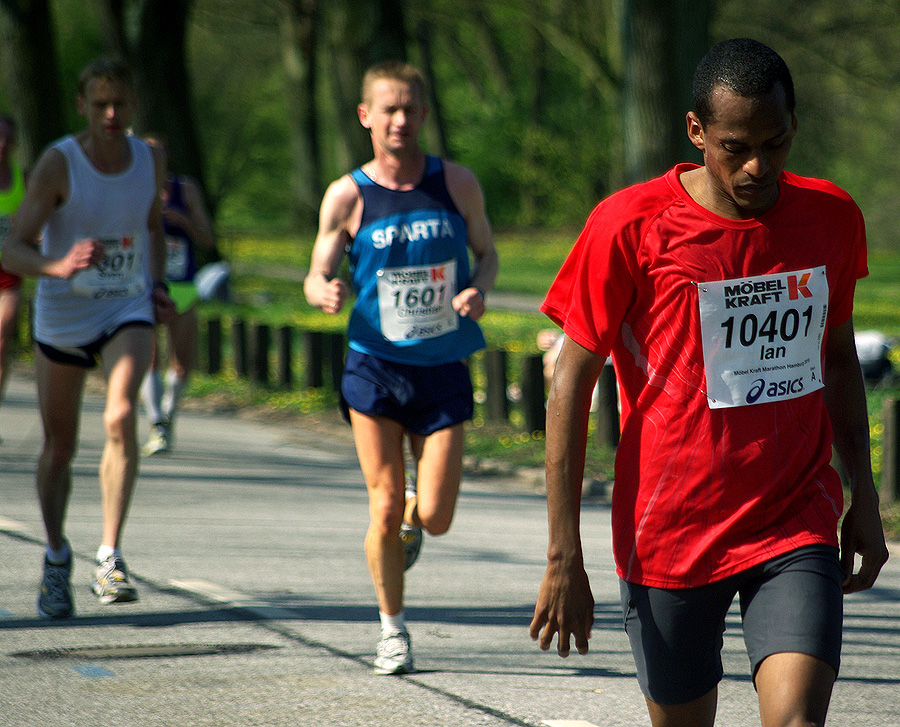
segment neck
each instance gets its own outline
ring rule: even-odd
[[[405,157],[377,154],[375,158],[363,167],[364,172],[374,181],[387,188],[400,190],[414,187],[421,179],[424,173],[426,165],[426,155],[419,149],[413,154]]]
[[[110,138],[99,138],[86,132],[77,138],[86,155],[94,167],[102,173],[116,173],[126,170],[131,160],[129,144],[125,134]]]

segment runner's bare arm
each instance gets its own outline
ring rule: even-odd
[[[349,288],[345,282],[335,276],[344,254],[345,246],[355,232],[361,203],[358,188],[349,175],[345,175],[331,184],[326,191],[321,205],[319,227],[311,258],[310,270],[304,281],[304,292],[309,304],[329,313],[339,313],[349,294]]]
[[[587,654],[593,619],[594,602],[584,565],[580,529],[581,496],[591,395],[605,359],[582,347],[566,336],[556,366],[547,406],[546,457],[546,478],[549,531],[548,564],[540,589],[530,633],[544,651],[549,649],[556,634],[559,655],[566,658],[570,651],[570,639],[574,638],[576,648],[579,654]]]
[[[468,287],[460,292],[454,299],[453,306],[460,314],[478,320],[485,311],[485,294],[494,286],[499,266],[499,262],[491,228],[486,212],[483,191],[474,173],[466,167],[450,162],[445,162],[445,176],[450,194],[466,223],[469,243],[475,257],[475,270]]]
[[[55,149],[48,149],[42,155],[30,177],[29,186],[15,216],[12,227],[3,249],[3,266],[10,272],[24,276],[43,276],[63,278],[71,278],[75,273],[99,262],[103,257],[103,245],[97,240],[78,240],[63,258],[51,259],[40,253],[38,241],[45,223],[55,209],[63,203],[68,196],[68,169],[63,155]]]
[[[888,556],[879,507],[879,496],[873,480],[870,456],[869,425],[867,416],[864,384],[856,351],[852,319],[846,323],[829,329],[825,355],[824,394],[834,433],[834,445],[849,478],[851,494],[851,503],[841,526],[841,559],[845,574],[844,591],[848,593],[868,589],[873,585]],[[861,555],[861,564],[858,572],[854,574],[854,561],[857,554]]]

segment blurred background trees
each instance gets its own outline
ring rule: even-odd
[[[431,82],[430,117],[425,135],[426,147],[474,168],[484,186],[490,215],[497,227],[577,227],[601,197],[626,184],[660,173],[677,160],[699,160],[685,138],[684,114],[690,103],[690,79],[697,60],[718,39],[747,35],[769,43],[785,57],[796,77],[800,131],[789,167],[798,173],[829,177],[849,190],[864,208],[873,247],[894,245],[893,203],[900,178],[890,142],[900,119],[900,4],[866,0],[509,0],[154,0],[0,0],[0,110],[18,118],[23,128],[21,154],[29,164],[47,142],[82,125],[74,110],[75,81],[81,65],[102,52],[124,56],[135,69],[141,108],[135,131],[163,133],[170,141],[173,168],[201,181],[221,230],[258,232],[313,229],[321,194],[329,181],[370,157],[371,148],[356,118],[361,73],[371,62],[402,57],[418,65]]]

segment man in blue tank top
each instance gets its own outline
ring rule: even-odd
[[[388,62],[370,68],[363,79],[359,119],[371,136],[375,158],[329,185],[322,202],[319,229],[304,290],[309,303],[328,313],[339,313],[349,296],[351,287],[336,275],[344,253],[348,253],[355,301],[348,328],[349,350],[342,383],[342,405],[351,423],[370,502],[370,523],[364,546],[378,601],[382,630],[375,661],[376,674],[410,673],[413,663],[403,609],[404,572],[417,558],[423,529],[435,536],[447,532],[453,517],[462,473],[463,423],[473,415],[472,383],[464,359],[485,345],[477,321],[485,311],[485,294],[495,282],[498,260],[479,182],[468,168],[424,154],[417,137],[427,115],[424,80],[418,70],[404,63]],[[403,439],[408,438],[415,471],[407,479]]]

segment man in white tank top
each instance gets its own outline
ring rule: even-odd
[[[16,274],[40,277],[35,303],[35,369],[45,436],[37,471],[37,489],[47,536],[44,575],[37,604],[40,616],[60,619],[74,614],[71,586],[72,552],[64,534],[64,517],[71,486],[71,463],[75,450],[86,371],[100,362],[107,379],[105,422],[107,438],[99,473],[103,506],[103,529],[92,588],[102,604],[136,600],[121,553],[120,542],[138,468],[136,405],[140,384],[149,366],[154,322],[168,319],[175,311],[164,282],[165,249],[158,192],[164,176],[162,159],[141,141],[127,133],[137,103],[130,72],[122,63],[100,58],[86,67],[79,78],[78,112],[87,119],[87,128],[50,146],[39,159],[3,252],[3,265]]]

